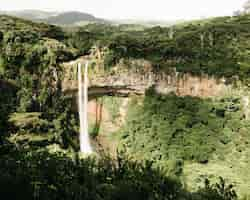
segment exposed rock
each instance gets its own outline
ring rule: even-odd
[[[180,96],[185,96],[187,95],[208,98],[206,97],[211,97],[220,96],[227,92],[226,91],[231,89],[231,86],[225,84],[225,80],[223,78],[219,79],[211,76],[206,75],[196,76],[189,74],[183,74],[173,71],[169,73],[163,72],[154,72],[150,62],[143,60],[134,60],[129,63],[121,63],[108,72],[101,72],[95,73],[95,69],[92,69],[93,71],[92,75],[89,78],[90,94],[95,92],[100,94],[102,93],[113,93],[129,94],[133,93],[140,94],[144,94],[147,89],[153,86],[156,88],[156,91],[162,94],[173,92]],[[78,87],[76,79],[74,74],[76,73],[76,66],[77,62],[83,62],[85,58],[80,58],[80,59],[65,65],[66,73],[65,77],[62,84],[63,90],[66,92],[75,91]]]

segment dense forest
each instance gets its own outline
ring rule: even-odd
[[[249,44],[247,39],[249,36],[249,14],[244,16],[215,18],[202,21],[195,21],[191,23],[180,24],[169,28],[156,27],[139,31],[127,31],[125,26],[114,27],[107,25],[88,25],[73,33],[73,37],[70,37],[70,44],[77,49],[81,49],[83,53],[88,52],[93,45],[100,47],[108,47],[108,52],[106,56],[106,65],[111,66],[117,63],[122,58],[142,58],[147,59],[153,62],[157,70],[170,70],[175,67],[179,72],[190,72],[196,74],[206,73],[218,76],[223,76],[228,77],[237,76],[242,79],[247,79],[249,71],[248,67],[249,59]],[[84,41],[82,43],[78,41]]]
[[[250,125],[248,117],[244,113],[240,95],[223,96],[215,99],[209,98],[204,99],[190,96],[180,97],[173,93],[167,94],[158,94],[153,87],[148,89],[144,96],[132,96],[130,102],[125,124],[117,133],[119,142],[116,157],[99,154],[86,158],[78,154],[79,148],[78,136],[79,124],[78,114],[74,109],[76,102],[72,95],[65,94],[62,90],[62,81],[65,75],[62,63],[74,60],[82,56],[86,56],[97,50],[103,53],[105,72],[109,71],[123,60],[144,59],[151,62],[155,73],[161,72],[168,73],[175,72],[192,74],[198,76],[205,74],[219,78],[225,78],[227,84],[241,85],[248,88],[250,71],[250,16],[222,17],[190,22],[164,28],[160,27],[137,29],[128,25],[114,26],[103,24],[92,24],[72,29],[28,21],[8,16],[0,15],[0,166],[0,193],[4,199],[135,199],[152,199],[233,200],[248,194],[247,189],[237,195],[233,184],[218,175],[214,182],[203,176],[202,186],[191,191],[185,186],[185,164],[196,163],[203,165],[213,161],[230,161],[244,154],[243,164],[249,164]],[[246,178],[246,188],[250,185],[248,171],[240,168],[240,179]],[[230,153],[233,148],[235,154]]]

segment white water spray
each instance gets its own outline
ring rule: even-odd
[[[89,137],[88,130],[88,120],[87,116],[88,104],[88,63],[85,64],[84,75],[84,83],[82,83],[82,68],[80,62],[78,65],[78,92],[79,103],[78,101],[79,106],[79,110],[80,126],[80,151],[83,153],[89,154],[92,153],[92,150]]]

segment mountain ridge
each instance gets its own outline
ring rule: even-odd
[[[77,11],[67,11],[69,12],[64,12],[59,14],[59,15],[49,17],[46,21],[48,22],[46,23],[61,25],[75,25],[83,21],[100,23],[104,23],[107,21],[105,20],[100,18],[96,18],[94,15]]]
[[[5,15],[7,15],[21,18],[37,22],[41,22],[53,24],[58,25],[76,25],[82,21],[89,22],[103,23],[107,20],[99,18],[98,18],[91,14],[83,12],[75,11],[60,12],[54,11],[48,11],[36,10],[29,9],[25,10],[21,10],[7,11],[0,10],[0,14]]]
[[[78,26],[90,23],[106,23],[116,25],[142,25],[146,27],[161,26],[170,26],[184,20],[171,21],[149,20],[127,19],[121,19],[117,20],[113,19],[108,19],[97,17],[92,14],[84,12],[78,11],[47,11],[30,9],[26,9],[24,10],[18,10],[8,11],[0,10],[0,15],[7,15],[21,18],[37,22],[51,23],[52,24],[65,26]]]
[[[44,19],[48,18],[52,16],[58,15],[59,12],[47,11],[38,10],[30,9],[26,9],[24,10],[18,10],[8,11],[0,10],[0,14],[8,15],[16,17],[19,17],[24,19],[31,20],[35,21]]]

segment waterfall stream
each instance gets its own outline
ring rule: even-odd
[[[85,64],[84,73],[84,81],[82,84],[82,67],[80,63],[78,65],[78,97],[79,103],[78,101],[79,106],[79,110],[80,128],[80,151],[83,153],[89,154],[92,153],[92,150],[89,137],[88,128],[88,120],[87,116],[88,104],[88,63]]]

